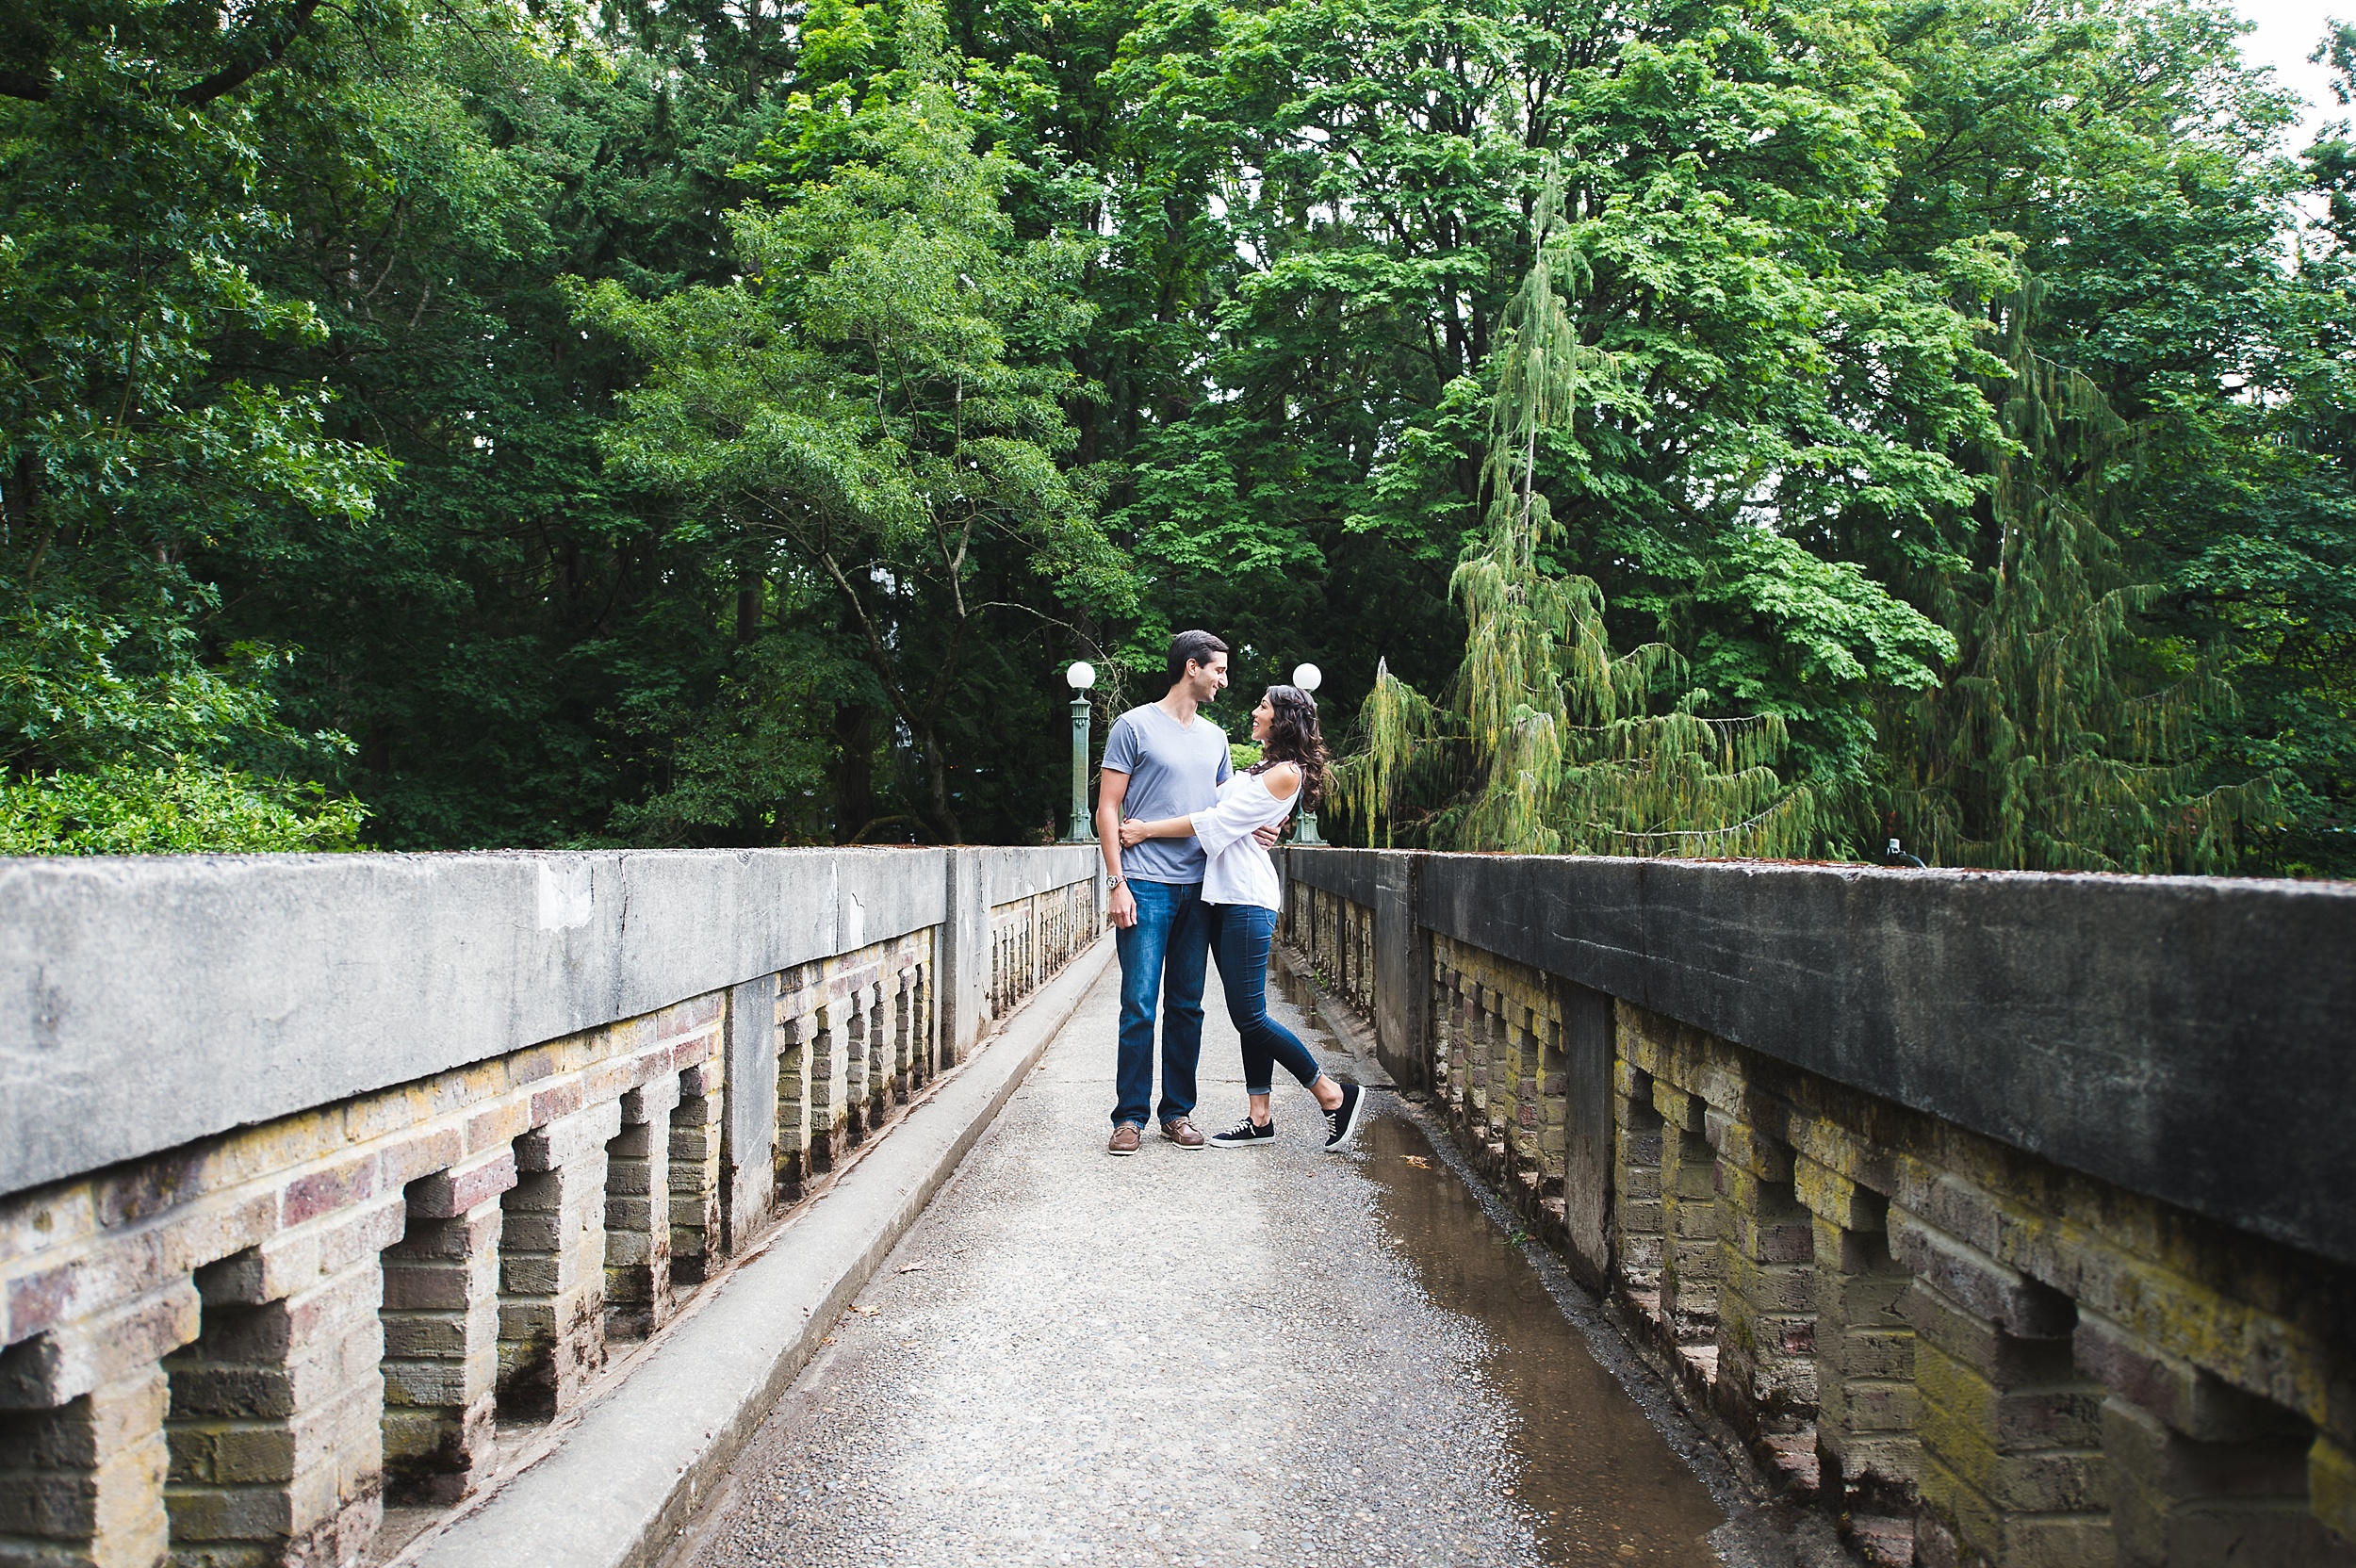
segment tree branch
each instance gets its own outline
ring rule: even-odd
[[[322,0],[296,0],[290,19],[284,23],[276,39],[261,51],[169,94],[173,101],[188,106],[200,106],[237,90],[250,79],[279,63],[308,23]],[[0,70],[0,95],[33,102],[48,103],[54,97],[54,84],[40,76]],[[245,44],[256,28],[249,26],[236,42]]]
[[[189,106],[201,106],[231,92],[255,75],[279,62],[307,24],[321,0],[296,0],[290,24],[263,55],[225,68],[172,94],[175,101]]]

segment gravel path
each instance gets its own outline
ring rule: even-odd
[[[1350,1156],[1326,1156],[1313,1102],[1280,1081],[1277,1148],[1185,1152],[1151,1133],[1137,1158],[1106,1158],[1118,976],[1108,970],[1002,1117],[745,1449],[679,1559],[695,1564],[1709,1564],[1720,1560],[1700,1539],[1726,1517],[1606,1375],[1587,1360],[1546,1380],[1579,1390],[1555,1397],[1504,1376],[1498,1320],[1477,1310],[1496,1290],[1400,1239],[1398,1178],[1448,1184],[1469,1217],[1456,1245],[1491,1248],[1504,1267],[1527,1272],[1407,1121],[1385,1121]],[[1207,1133],[1228,1124],[1243,1106],[1236,1044],[1214,990],[1205,1035],[1201,1120]],[[1583,1503],[1539,1485],[1520,1452],[1526,1431],[1594,1446],[1600,1484]],[[1348,1059],[1284,1002],[1273,1007],[1345,1071]],[[1546,1332],[1575,1343],[1557,1313]]]

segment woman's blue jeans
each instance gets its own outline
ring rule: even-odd
[[[1266,976],[1278,912],[1252,905],[1207,905],[1215,919],[1213,947],[1230,1017],[1240,1036],[1247,1092],[1263,1096],[1270,1091],[1273,1066],[1280,1061],[1305,1087],[1314,1084],[1322,1071],[1316,1059],[1296,1036],[1268,1017],[1266,1002]]]

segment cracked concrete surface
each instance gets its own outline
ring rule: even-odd
[[[1384,1094],[1356,1152],[1329,1157],[1310,1097],[1280,1082],[1276,1148],[1185,1152],[1150,1133],[1139,1157],[1106,1158],[1118,972],[1106,972],[992,1128],[752,1440],[674,1560],[702,1566],[787,1563],[1509,1564],[1690,1565],[1792,1561],[1790,1547],[1760,1528],[1717,1458],[1661,1405],[1642,1410],[1549,1294],[1549,1286],[1427,1140],[1419,1117]],[[1216,1132],[1244,1105],[1236,1043],[1213,988],[1206,1021],[1200,1124]],[[1341,1072],[1350,1058],[1286,1000],[1272,1006]]]

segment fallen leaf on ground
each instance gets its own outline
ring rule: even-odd
[[[921,1259],[900,1266],[895,1272],[903,1274],[923,1270],[928,1266],[928,1261]]]
[[[873,1317],[878,1315],[881,1308],[871,1305],[859,1305],[854,1308],[855,1312],[860,1315]]]
[[[1428,1157],[1412,1154],[1408,1154],[1400,1156],[1406,1163],[1420,1168],[1430,1168],[1431,1163]]]

